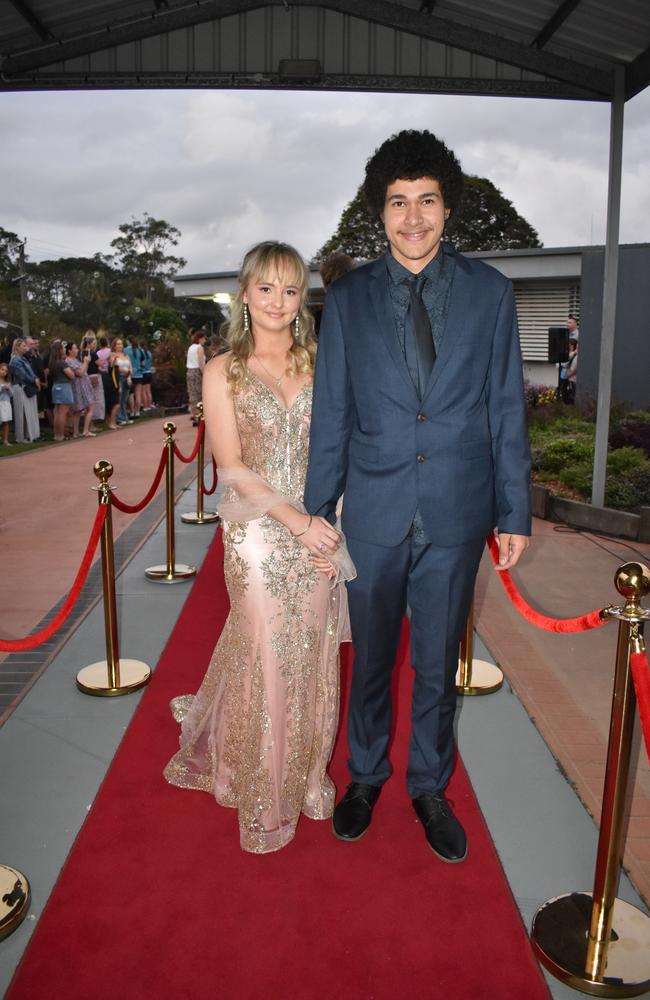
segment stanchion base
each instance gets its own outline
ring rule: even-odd
[[[186,513],[181,515],[181,521],[188,524],[195,524],[214,523],[219,521],[219,514],[215,511],[213,512],[205,512],[201,515],[195,512]]]
[[[6,865],[0,865],[0,940],[9,936],[22,923],[28,912],[30,901],[30,889],[28,881],[21,872]]]
[[[537,912],[533,920],[531,935],[532,946],[539,960],[557,979],[582,992],[593,996],[620,998],[638,996],[650,990],[650,918],[637,908],[618,898],[613,903],[612,940],[608,943],[606,971],[602,979],[594,980],[585,970],[592,900],[591,892],[575,892],[556,897],[546,902]]]
[[[145,577],[153,582],[172,584],[182,582],[195,576],[197,571],[195,567],[184,564],[176,564],[170,574],[166,565],[153,566],[145,570]]]
[[[500,689],[503,683],[504,676],[499,667],[487,661],[473,659],[467,687],[462,685],[462,664],[460,664],[456,675],[456,692],[461,695],[468,696],[476,696],[492,693]]]
[[[137,691],[148,683],[151,677],[151,671],[148,665],[141,661],[129,659],[119,659],[119,685],[115,687],[110,686],[107,660],[99,661],[83,668],[77,675],[77,686],[83,692],[90,695],[107,697],[124,695]]]

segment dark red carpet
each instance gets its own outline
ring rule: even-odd
[[[197,688],[228,609],[221,574],[221,539],[217,536],[159,663],[154,676],[68,860],[7,996],[11,1000],[84,1000],[159,998],[163,1000],[394,1000],[405,997],[457,1000],[548,1000],[549,995],[462,765],[458,764],[449,793],[468,832],[471,852],[464,865],[444,865],[429,851],[404,789],[410,675],[404,642],[400,657],[398,718],[392,756],[396,774],[383,790],[370,831],[358,844],[340,844],[331,834],[330,823],[301,819],[295,841],[281,852],[264,856],[250,856],[239,850],[236,813],[218,807],[208,794],[178,790],[162,780],[162,768],[177,747],[178,730],[167,709],[170,697]],[[340,790],[347,783],[345,739],[340,737],[331,771]],[[343,674],[345,687],[349,664],[346,655]]]

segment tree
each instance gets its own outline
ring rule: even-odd
[[[513,205],[489,179],[466,174],[463,198],[459,210],[452,218],[447,228],[447,237],[459,251],[488,251],[542,247],[537,231],[516,210]]]
[[[118,275],[98,254],[91,258],[65,258],[46,260],[28,265],[30,303],[33,309],[56,316],[60,321],[77,328],[94,327],[111,321],[116,310],[115,301]]]
[[[22,325],[21,314],[21,296],[19,276],[20,270],[20,263],[19,259],[22,242],[18,235],[0,227],[0,318],[12,324],[11,328],[0,328],[0,335],[10,340],[18,332],[17,328]]]
[[[537,232],[516,210],[512,204],[488,179],[465,175],[465,189],[463,199],[446,230],[446,238],[460,251],[515,249],[541,246]],[[317,262],[336,251],[342,251],[358,259],[375,259],[384,252],[386,245],[385,233],[381,222],[373,217],[367,208],[361,187],[343,212],[336,231],[314,256]]]
[[[22,246],[22,241],[17,234],[6,230],[0,226],[0,281],[12,281],[17,277],[18,273],[20,247]]]
[[[132,289],[133,297],[138,295],[151,302],[153,292],[163,293],[174,274],[185,266],[186,262],[183,258],[172,255],[169,251],[178,244],[181,234],[177,228],[164,220],[155,219],[145,212],[143,219],[132,218],[131,222],[122,224],[118,228],[121,235],[110,242],[116,253],[106,259],[120,270],[124,279],[132,279],[137,286]]]

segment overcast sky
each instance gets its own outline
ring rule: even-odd
[[[0,225],[26,238],[30,260],[108,252],[119,224],[145,212],[174,224],[183,233],[177,252],[187,259],[186,273],[237,269],[246,248],[260,239],[285,239],[309,258],[335,230],[341,213],[362,180],[365,160],[385,138],[402,128],[430,128],[453,148],[466,172],[488,177],[537,230],[545,247],[603,243],[605,232],[610,107],[604,104],[481,97],[374,94],[159,90],[126,92],[2,93],[0,97]],[[621,242],[650,242],[650,89],[626,104]]]

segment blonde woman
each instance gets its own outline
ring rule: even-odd
[[[40,433],[38,414],[37,395],[40,386],[40,382],[25,356],[29,349],[29,341],[24,338],[16,338],[13,342],[9,368],[13,386],[14,430],[16,443],[32,442],[38,440]]]
[[[211,792],[220,804],[238,809],[241,848],[258,854],[280,849],[292,839],[301,812],[313,819],[325,819],[332,814],[334,789],[326,771],[336,731],[338,711],[338,626],[344,615],[345,587],[331,576],[354,576],[339,533],[324,519],[306,515],[302,501],[307,464],[314,356],[313,321],[307,307],[307,270],[297,251],[283,244],[263,242],[246,254],[228,329],[229,352],[211,360],[204,371],[203,390],[207,439],[218,466],[221,495],[219,506],[224,526],[225,572],[231,611],[198,694],[172,703],[177,718],[184,716],[180,749],[164,770],[167,781],[178,786]]]
[[[117,427],[133,422],[129,417],[127,411],[127,404],[132,385],[132,367],[130,359],[124,350],[124,343],[121,337],[116,337],[111,342],[111,351],[108,361],[109,368],[115,374],[119,388],[119,407],[116,421]]]
[[[93,389],[94,399],[92,414],[92,421],[103,421],[105,417],[105,397],[103,383],[99,367],[97,338],[93,330],[89,329],[85,333],[81,343],[80,353],[82,362],[88,355],[89,361],[87,372]]]

